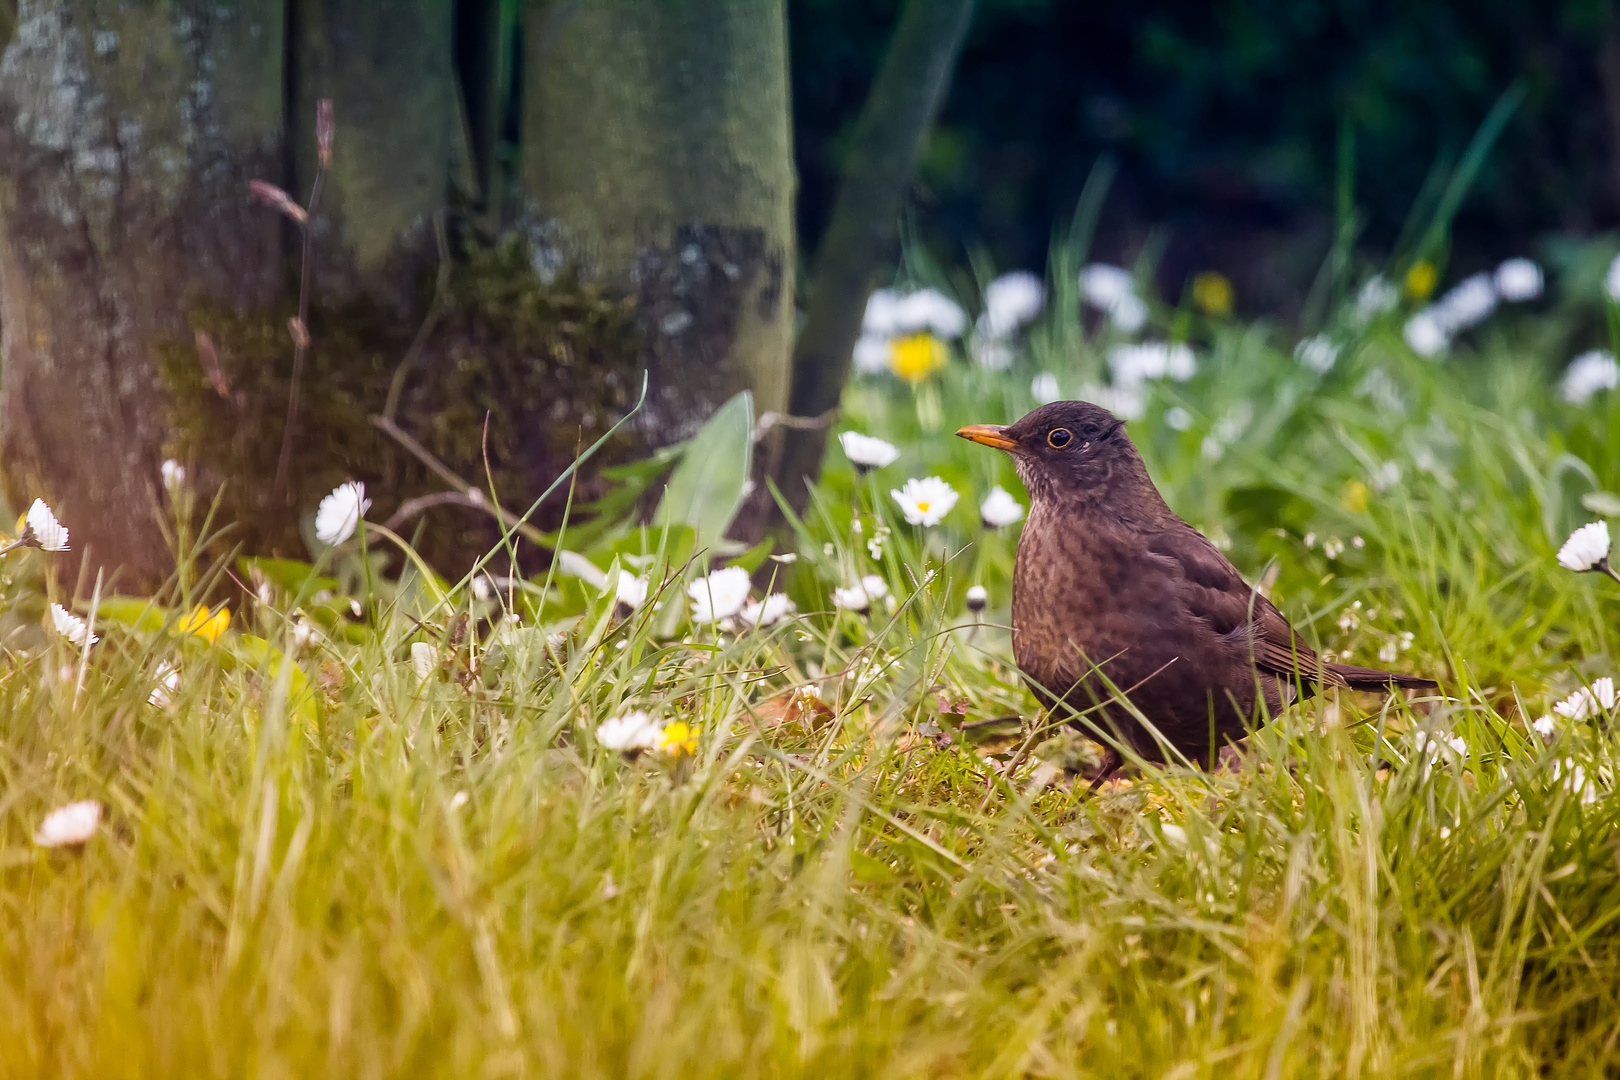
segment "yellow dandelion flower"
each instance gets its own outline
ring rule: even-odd
[[[1405,289],[1408,295],[1418,300],[1423,300],[1432,294],[1438,279],[1438,274],[1434,265],[1426,260],[1419,260],[1410,267],[1405,278]]]
[[[196,635],[210,642],[217,640],[230,626],[231,614],[228,608],[222,607],[217,611],[213,611],[205,604],[198,604],[176,624],[174,632],[176,636]]]
[[[664,753],[672,757],[695,754],[697,746],[697,739],[701,731],[701,727],[692,727],[681,721],[673,721],[663,727],[658,737],[658,748]]]
[[[1206,313],[1215,316],[1228,316],[1232,313],[1235,297],[1234,288],[1230,280],[1220,272],[1211,270],[1202,272],[1195,276],[1192,285],[1192,295],[1195,305]]]
[[[913,385],[920,383],[932,373],[946,366],[948,359],[948,349],[941,339],[931,333],[918,333],[895,338],[890,345],[890,367],[894,374]]]
[[[1341,499],[1341,505],[1347,510],[1353,513],[1362,513],[1367,510],[1369,503],[1369,491],[1365,484],[1357,480],[1350,480],[1345,486]]]

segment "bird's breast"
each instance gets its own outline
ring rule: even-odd
[[[1137,565],[1145,557],[1141,547],[1114,529],[1091,522],[1063,522],[1055,515],[1034,510],[1021,538],[1015,566],[1012,618],[1015,656],[1024,672],[1045,685],[1070,684],[1085,674],[1089,664],[1100,664],[1137,645],[1144,618],[1163,600],[1137,594],[1146,577]]]

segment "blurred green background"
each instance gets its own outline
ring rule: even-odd
[[[1146,244],[1163,245],[1158,285],[1170,297],[1199,269],[1218,268],[1235,282],[1240,313],[1297,312],[1333,240],[1343,139],[1353,177],[1359,249],[1376,261],[1390,252],[1423,194],[1441,180],[1497,100],[1517,86],[1523,97],[1457,218],[1450,264],[1456,275],[1491,266],[1506,254],[1533,251],[1548,234],[1590,234],[1620,222],[1620,27],[1613,4],[1599,0],[1366,2],[1362,0],[1245,0],[1090,5],[1063,0],[982,0],[937,126],[928,141],[909,207],[915,234],[952,262],[976,244],[987,247],[998,266],[1043,266],[1054,223],[1065,222],[1098,158],[1112,157],[1118,169],[1092,253],[1127,265]],[[801,241],[811,251],[825,225],[844,146],[896,17],[897,0],[794,0],[789,6]]]

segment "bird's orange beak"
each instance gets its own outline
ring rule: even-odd
[[[961,428],[956,432],[958,436],[980,444],[1003,450],[1015,450],[1019,444],[1005,435],[1006,427],[998,425],[969,425]]]

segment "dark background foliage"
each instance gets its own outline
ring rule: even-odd
[[[1091,168],[1106,154],[1119,165],[1093,251],[1101,257],[1130,261],[1146,245],[1162,249],[1159,285],[1173,297],[1199,269],[1217,268],[1237,281],[1240,310],[1286,312],[1301,301],[1332,241],[1341,134],[1349,134],[1361,252],[1372,260],[1388,255],[1426,184],[1453,163],[1494,103],[1516,84],[1525,95],[1457,219],[1452,264],[1461,271],[1534,249],[1537,239],[1554,232],[1589,234],[1620,222],[1620,31],[1613,4],[1597,0],[1172,0],[1094,5],[1066,0],[983,0],[913,193],[910,215],[914,232],[945,257],[959,258],[967,246],[983,244],[999,267],[1041,267],[1054,225],[1067,220]],[[895,19],[897,0],[793,0],[790,7],[801,237],[811,249],[825,223],[845,141]]]

